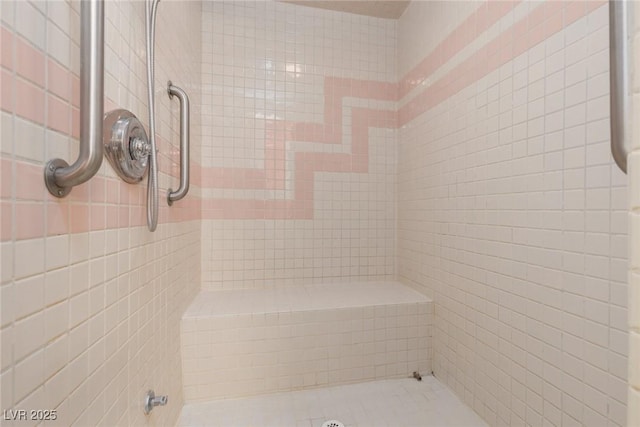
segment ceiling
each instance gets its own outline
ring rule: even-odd
[[[354,1],[350,0],[282,0],[282,1],[299,5],[319,8],[382,18],[393,19],[398,19],[402,14],[410,2],[409,0],[388,0],[384,1],[374,0],[358,0]]]

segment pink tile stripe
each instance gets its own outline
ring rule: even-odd
[[[0,160],[0,198],[5,199],[11,199],[13,195],[13,184],[14,180],[12,179],[13,173],[12,167],[12,163],[11,159],[6,158],[2,157]]]
[[[346,96],[385,100],[397,100],[406,96],[408,92],[458,53],[475,37],[486,30],[511,11],[518,2],[485,2],[440,44],[437,48],[404,77],[399,84],[373,82],[325,77],[325,123],[297,123],[283,122],[288,140],[322,143],[341,143],[342,123],[342,99]],[[590,2],[584,7],[578,7],[573,3],[550,1],[543,3],[446,75],[424,90],[399,110],[397,125],[402,126],[439,104],[467,86],[559,31],[563,28],[563,11],[566,7],[565,27],[605,3],[601,0]],[[263,201],[227,200],[203,201],[203,218],[291,218],[308,218],[308,204],[303,207],[297,205],[309,200],[305,198],[313,191],[313,172],[325,170],[322,166],[316,167],[318,153],[295,153],[295,196],[293,200],[275,201],[276,209],[268,209]],[[368,147],[368,138],[364,136],[364,141],[355,145],[351,154],[352,172],[366,172],[367,156],[356,152],[361,146]],[[249,180],[234,181],[234,173],[229,171],[225,182],[220,186],[220,180],[203,182],[203,188],[246,188]],[[359,134],[367,134],[360,125],[356,125],[358,118],[354,115],[353,141],[360,141]],[[265,145],[280,147],[283,141],[267,141]],[[269,162],[266,169],[261,178],[269,173]],[[335,160],[339,164],[346,163],[347,159]],[[261,185],[252,188],[265,188]],[[208,176],[206,170],[202,176]],[[296,213],[304,216],[296,217]]]
[[[72,75],[75,81],[79,79],[74,76],[65,68],[53,60],[49,59],[47,63],[47,87],[49,92],[64,100],[70,100],[72,92]],[[75,104],[73,105],[77,106],[79,105]]]
[[[325,123],[296,122],[271,120],[267,122],[265,132],[265,167],[260,169],[254,168],[202,168],[202,182],[207,183],[206,187],[212,188],[259,189],[285,189],[285,147],[286,141],[297,141],[336,144],[342,144],[342,126],[343,110],[342,105],[344,97],[351,97],[389,101],[394,101],[397,96],[397,85],[393,83],[370,81],[332,77],[325,77],[324,111]]]
[[[0,110],[11,112],[15,109],[14,104],[14,100],[16,88],[15,80],[13,76],[10,72],[3,68],[4,69],[0,69]]]
[[[200,200],[194,197],[185,199],[171,208],[160,206],[160,222],[169,222],[199,219],[313,218],[313,184],[315,171],[363,173],[368,171],[368,128],[373,127],[393,128],[404,125],[492,71],[604,4],[603,0],[585,2],[550,1],[543,3],[450,72],[420,93],[397,112],[352,108],[352,152],[347,154],[300,152],[295,154],[294,200],[246,200],[230,199]],[[437,51],[429,55],[401,79],[400,84],[331,77],[325,77],[325,123],[270,121],[266,127],[265,169],[208,168],[192,167],[194,185],[200,184],[205,188],[283,189],[285,183],[284,166],[285,142],[291,140],[330,144],[342,144],[343,98],[348,97],[393,101],[404,97],[418,84],[459,52],[470,39],[488,28],[513,9],[515,2],[485,2],[437,47]],[[0,240],[19,239],[97,229],[144,225],[146,221],[144,209],[144,187],[125,184],[116,179],[104,178],[99,182],[78,186],[69,198],[61,201],[47,195],[42,199],[40,182],[35,188],[16,188],[14,195],[6,177],[14,166],[17,176],[29,177],[26,182],[40,181],[41,166],[2,157],[3,184],[0,205],[2,216]],[[63,133],[68,133],[69,113],[71,132],[77,139],[78,129],[79,80],[68,71],[50,60],[46,93],[43,89],[44,77],[24,64],[44,64],[44,54],[27,44],[26,49],[34,49],[15,60],[5,47],[19,43],[9,29],[2,28],[2,87],[1,108]],[[53,108],[58,101],[69,102],[73,107],[48,123],[44,122],[44,107]],[[174,171],[173,154],[165,160]],[[46,202],[42,210],[35,201]],[[54,100],[47,105],[44,101],[46,96]],[[11,74],[15,68],[17,78]]]
[[[395,128],[397,119],[395,112],[356,108],[352,108],[352,150],[350,154],[344,154],[309,152],[299,152],[295,154],[295,167],[294,198],[290,200],[251,200],[229,199],[206,199],[202,201],[202,218],[207,219],[309,219],[313,218],[314,173],[317,171],[334,172],[366,173],[368,169],[368,128],[373,127]],[[308,128],[304,128],[306,132],[302,134],[314,142],[331,143],[341,143],[341,135],[337,141],[328,140],[324,138],[322,133],[309,132]],[[295,132],[302,132],[298,129],[292,133],[294,140],[300,140]],[[313,137],[318,137],[317,141],[313,141]]]
[[[45,58],[42,52],[34,48],[25,40],[21,37],[16,37],[16,72],[23,77],[43,89],[45,85]]]
[[[572,3],[557,1],[548,1],[535,8],[531,13],[513,25],[452,70],[445,76],[428,87],[399,110],[399,126],[405,125],[420,115],[439,104],[461,90],[548,38],[592,11],[606,3],[602,0]],[[564,26],[562,19],[564,9]]]
[[[10,29],[0,26],[1,44],[0,65],[2,69],[2,93],[0,105],[0,109],[9,112],[15,112],[18,116],[68,135],[79,137],[77,126],[70,126],[69,115],[79,116],[77,109],[70,109],[69,104],[79,107],[79,78],[67,69],[51,59],[46,58],[45,53],[35,47],[23,38],[14,34]],[[48,115],[47,123],[44,123],[45,109]],[[15,71],[15,77],[9,71]]]
[[[9,70],[14,70],[13,51],[14,34],[8,29],[4,27],[0,27],[0,66]]]
[[[18,240],[71,233],[80,233],[92,230],[111,229],[132,226],[144,226],[146,222],[146,187],[139,185],[130,185],[118,179],[98,176],[86,183],[75,187],[70,195],[64,199],[56,199],[45,191],[42,179],[42,166],[15,160],[5,157],[0,157],[1,184],[0,189],[0,212],[1,218],[0,241],[6,241],[14,238]],[[170,208],[160,202],[159,220],[163,223],[178,222],[200,219],[201,201],[193,196],[175,204]],[[161,197],[167,190],[161,189]],[[18,175],[19,180],[11,179]],[[11,170],[15,166],[15,174]]]
[[[420,85],[422,81],[451,59],[478,36],[483,33],[513,9],[521,0],[511,1],[491,1],[481,2],[479,7],[449,35],[429,54],[404,76],[400,79],[399,88],[399,99],[404,98],[411,90]]]

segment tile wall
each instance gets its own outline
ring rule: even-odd
[[[640,420],[640,384],[631,363],[631,388],[627,387],[627,353],[639,353],[636,303],[627,324],[627,180],[613,164],[609,153],[607,8],[605,2],[413,2],[399,22],[270,2],[161,2],[158,16],[156,85],[162,192],[177,185],[178,103],[164,96],[167,79],[187,90],[192,100],[193,173],[190,197],[171,208],[162,207],[158,232],[149,234],[144,223],[145,185],[131,186],[120,182],[105,161],[97,176],[61,201],[50,197],[42,184],[42,164],[51,157],[76,158],[79,129],[79,1],[1,2],[1,53],[0,238],[1,242],[0,397],[2,408],[58,409],[60,425],[174,424],[182,401],[178,319],[202,283],[203,289],[257,288],[319,282],[398,277],[435,300],[434,373],[491,424],[622,425]],[[143,2],[106,2],[105,106],[130,108],[146,123]],[[170,395],[170,404],[145,419],[139,404],[148,387]],[[631,296],[637,287],[632,244]],[[637,204],[631,192],[631,228]]]
[[[203,2],[202,29],[203,135],[202,158],[202,277],[204,289],[268,287],[317,282],[390,278],[395,274],[395,190],[396,186],[395,73],[396,22],[275,2],[222,2]]]
[[[632,154],[627,158],[629,183],[628,207],[629,211],[629,275],[629,315],[628,319],[629,335],[629,372],[628,407],[628,426],[640,425],[640,287],[640,248],[637,243],[640,239],[640,217],[639,213],[640,203],[640,130],[637,119],[640,109],[640,79],[638,75],[640,56],[640,9],[639,5],[632,4],[632,10],[634,20],[632,45],[635,49],[631,54],[634,80],[632,88],[633,92],[633,120],[631,128]]]
[[[275,289],[246,289],[235,291],[200,293],[182,319],[182,346],[185,398],[188,403],[269,393],[273,393],[392,378],[408,378],[416,371],[426,375],[431,372],[433,302],[402,284],[390,282],[382,283],[355,283]]]
[[[179,349],[179,318],[199,287],[200,266],[199,177],[196,173],[190,196],[170,209],[163,202],[168,186],[177,187],[179,130],[178,103],[167,98],[164,84],[170,78],[190,94],[194,105],[192,141],[196,168],[199,163],[199,63],[191,60],[200,56],[200,2],[160,2],[158,17],[156,52],[157,116],[160,157],[160,223],[155,233],[148,233],[145,222],[145,184],[129,185],[118,179],[106,160],[95,178],[73,190],[69,197],[59,200],[48,195],[42,179],[44,161],[57,156],[73,162],[78,153],[80,1],[4,1],[0,3],[1,33],[1,208],[0,361],[1,409],[48,409],[57,411],[56,425],[174,425],[182,405],[181,367]],[[105,2],[105,111],[118,107],[130,109],[147,123],[144,33],[144,2],[109,2]],[[142,410],[142,399],[149,387],[169,396],[169,405],[145,417]],[[36,422],[16,421],[16,425],[27,426]]]
[[[398,151],[398,276],[435,300],[434,373],[492,425],[627,425],[627,202],[626,179],[612,161],[609,146],[608,8],[606,2],[494,2],[452,3],[413,2],[399,22],[399,45],[414,44],[415,40],[436,39],[415,61],[415,54],[399,56],[400,85]],[[449,22],[425,27],[418,18],[438,13]]]

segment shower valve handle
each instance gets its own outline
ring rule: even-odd
[[[134,138],[130,143],[130,149],[131,155],[134,159],[139,160],[148,157],[152,149],[151,144],[143,139],[139,138]]]

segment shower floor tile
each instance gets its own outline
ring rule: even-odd
[[[426,375],[421,382],[411,379],[395,379],[267,395],[237,399],[219,400],[185,405],[178,421],[178,426],[185,427],[205,426],[210,427],[286,426],[297,427],[321,427],[326,420],[338,420],[348,427],[375,427],[379,426],[400,427],[427,426],[487,426],[479,417],[447,388],[434,377]]]

